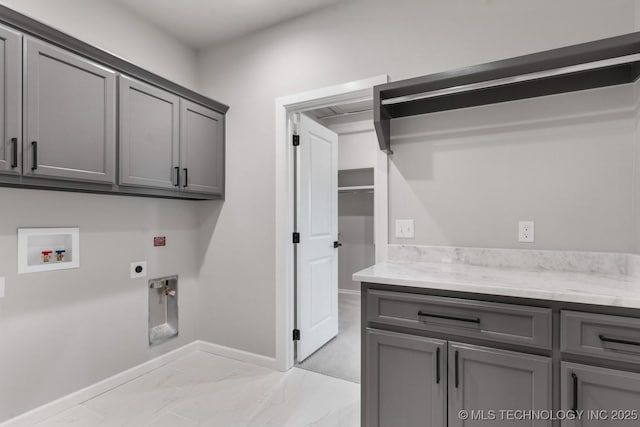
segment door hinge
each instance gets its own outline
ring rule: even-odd
[[[293,146],[299,146],[300,144],[300,136],[296,134],[294,134],[293,137]]]
[[[300,339],[300,330],[298,329],[294,329],[293,332],[293,341],[299,341]]]
[[[292,240],[294,244],[299,244],[300,242],[300,233],[296,232],[293,233],[293,238]]]

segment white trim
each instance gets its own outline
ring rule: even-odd
[[[23,427],[32,426],[78,405],[84,402],[110,390],[135,379],[190,353],[198,349],[199,341],[194,341],[184,346],[124,371],[98,382],[17,416],[0,424],[3,427]]]
[[[275,101],[275,201],[276,205],[275,222],[276,317],[276,358],[278,370],[286,371],[294,366],[294,346],[290,336],[294,324],[293,313],[294,303],[294,256],[291,236],[294,230],[294,205],[293,188],[294,184],[293,151],[290,144],[291,126],[289,117],[293,113],[372,98],[372,86],[388,83],[388,75],[382,75],[366,79],[278,98]]]
[[[204,341],[198,341],[197,350],[240,361],[264,367],[275,370],[277,370],[276,358],[261,355],[216,344]]]
[[[179,348],[98,382],[48,403],[1,423],[0,427],[28,427],[44,421],[95,397],[135,379],[167,364],[196,351],[201,351],[232,359],[253,364],[276,370],[276,359],[268,357],[211,343],[196,340]]]
[[[359,290],[341,289],[338,290],[339,294],[340,294],[359,295],[361,295],[361,291]]]

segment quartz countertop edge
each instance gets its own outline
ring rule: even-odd
[[[385,261],[355,273],[352,277],[355,281],[426,289],[443,290],[512,297],[608,306],[626,308],[640,309],[640,279],[629,276],[610,276],[582,273],[492,268],[461,264]]]

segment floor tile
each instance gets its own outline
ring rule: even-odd
[[[347,381],[295,368],[287,372],[281,372],[201,352],[195,352],[92,399],[42,423],[38,427],[74,426],[79,427],[192,427],[196,426],[211,427],[359,427],[359,385]]]
[[[37,427],[58,427],[63,426],[88,427],[99,426],[104,420],[101,415],[83,406],[78,405],[44,422],[37,424]]]

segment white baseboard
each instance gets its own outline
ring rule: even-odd
[[[277,370],[275,358],[271,358],[202,341],[194,341],[181,347],[108,378],[34,409],[1,423],[0,427],[30,427],[110,390],[148,373],[179,358],[187,355],[195,351],[201,351]]]
[[[204,341],[198,341],[198,350],[224,357],[261,366],[275,370],[277,370],[277,362],[275,358],[261,355],[219,345]]]

